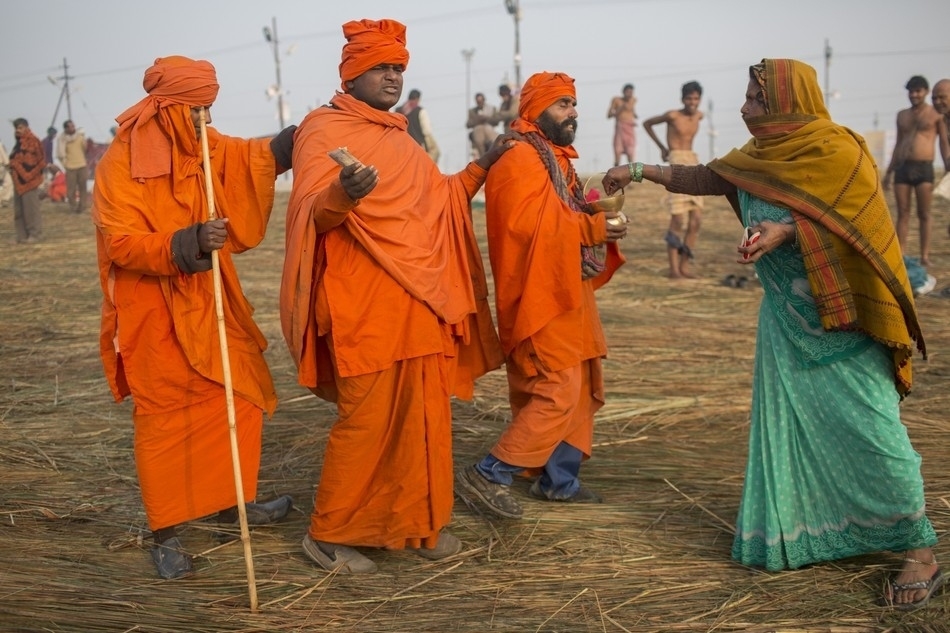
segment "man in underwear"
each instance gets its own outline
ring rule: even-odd
[[[627,83],[622,90],[622,96],[617,96],[612,98],[607,114],[607,118],[615,118],[615,128],[613,140],[614,166],[619,165],[623,155],[627,156],[629,162],[633,162],[635,158],[635,129],[637,116],[635,109],[636,99],[634,95],[634,85]]]
[[[661,150],[661,159],[671,164],[698,165],[698,158],[691,147],[704,114],[698,110],[702,94],[702,87],[697,81],[690,81],[682,86],[681,95],[683,107],[678,110],[671,110],[646,120],[643,125],[645,131]],[[671,194],[667,197],[670,213],[670,224],[665,237],[669,263],[669,277],[673,279],[690,278],[694,277],[689,268],[701,223],[703,204],[702,197],[683,194]],[[654,131],[652,126],[666,124],[667,144],[662,143]]]
[[[934,107],[925,102],[930,86],[923,76],[912,76],[906,85],[911,106],[897,114],[897,133],[894,150],[883,180],[884,189],[889,190],[893,176],[894,193],[897,209],[896,233],[901,246],[906,255],[910,216],[910,200],[912,191],[916,197],[920,236],[920,262],[924,267],[930,264],[930,253],[931,207],[934,177],[933,164],[935,153],[934,148],[941,116]]]

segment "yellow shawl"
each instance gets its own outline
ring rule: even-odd
[[[707,165],[725,179],[760,198],[791,209],[810,284],[825,330],[861,329],[893,350],[896,388],[902,397],[909,393],[912,383],[911,359],[914,341],[926,359],[926,350],[900,248],[875,165],[863,139],[849,129],[832,123],[825,107],[815,70],[802,62],[778,59],[765,61],[749,73],[763,88],[768,114],[745,121],[754,137],[744,146]]]

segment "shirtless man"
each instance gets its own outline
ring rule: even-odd
[[[899,112],[897,116],[897,133],[894,150],[883,181],[884,190],[889,189],[893,175],[894,193],[897,209],[896,231],[900,245],[906,254],[909,228],[911,192],[915,192],[920,232],[920,263],[924,266],[929,265],[930,233],[932,219],[930,214],[934,179],[933,164],[935,156],[934,148],[941,116],[934,107],[926,103],[929,85],[926,79],[920,76],[913,76],[906,84],[911,107]]]
[[[613,139],[613,147],[615,159],[614,166],[618,166],[622,155],[626,155],[631,164],[635,159],[635,129],[637,116],[635,109],[636,99],[634,95],[634,86],[630,84],[625,84],[622,90],[622,96],[617,96],[612,98],[607,114],[607,118],[615,118],[615,131]]]
[[[946,172],[950,172],[950,137],[950,103],[950,79],[941,79],[934,85],[932,93],[932,103],[934,108],[942,117],[941,126],[938,124],[938,138],[941,155]]]
[[[945,174],[939,184],[934,188],[934,195],[945,195],[940,192],[950,189],[950,140],[950,104],[950,79],[942,79],[934,84],[931,98],[933,106],[942,117],[938,127],[938,141],[941,157],[944,163]],[[950,232],[950,225],[947,230]]]
[[[671,164],[698,165],[698,158],[691,148],[704,114],[698,110],[702,94],[702,87],[697,81],[690,81],[682,86],[682,109],[672,110],[644,121],[643,128],[660,149],[662,160]],[[669,275],[670,279],[693,278],[689,265],[698,236],[704,200],[700,197],[683,194],[669,194],[667,199],[671,216],[669,228],[665,236],[669,263]],[[652,127],[661,124],[666,124],[666,146],[658,137]]]

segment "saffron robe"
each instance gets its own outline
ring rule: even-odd
[[[566,428],[562,424],[554,427],[530,416],[531,409],[513,405],[513,420],[491,453],[507,463],[529,467],[541,466],[560,441],[568,441],[586,455],[590,456],[594,412],[603,404],[604,394],[600,358],[606,355],[607,349],[593,290],[608,281],[624,260],[615,243],[608,243],[606,270],[593,279],[582,280],[580,247],[601,244],[607,240],[605,217],[573,211],[558,195],[545,166],[533,145],[520,141],[497,161],[486,179],[486,209],[490,260],[493,274],[499,334],[509,374],[515,372],[527,378],[538,374],[538,366],[551,373],[591,361],[584,384],[594,402]],[[551,146],[558,165],[567,180],[570,160],[578,156],[572,147]],[[522,133],[539,131],[536,125],[518,118],[511,128]],[[578,402],[557,402],[559,410],[578,406]],[[575,184],[573,180],[566,183],[569,191]]]
[[[207,219],[207,197],[198,141],[184,142],[189,130],[181,130],[170,174],[135,180],[130,173],[131,155],[128,135],[116,137],[97,167],[92,218],[97,227],[98,263],[103,294],[100,349],[107,380],[116,402],[132,395],[134,410],[136,464],[149,526],[154,530],[205,516],[236,504],[222,363],[215,310],[212,271],[183,275],[172,260],[173,233]],[[208,127],[209,144],[217,215],[229,218],[227,243],[219,252],[225,325],[236,408],[244,499],[255,499],[261,446],[262,409],[272,414],[278,400],[263,354],[267,342],[252,319],[253,309],[243,294],[231,256],[257,245],[263,237],[273,202],[276,166],[266,138],[249,140],[227,137]]]
[[[286,257],[281,289],[281,318],[284,335],[298,368],[298,382],[338,405],[339,418],[330,433],[310,527],[312,538],[335,543],[395,548],[433,546],[450,517],[453,504],[450,395],[471,398],[475,378],[501,365],[502,358],[487,302],[487,287],[470,217],[470,200],[484,180],[485,171],[473,163],[457,175],[445,176],[406,131],[406,118],[400,114],[377,110],[351,96],[338,93],[328,106],[312,111],[297,128],[294,150],[295,182],[288,210]],[[365,165],[377,167],[380,181],[371,193],[357,202],[348,198],[339,180],[340,168],[327,153],[343,145]]]

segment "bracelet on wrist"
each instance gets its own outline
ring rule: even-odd
[[[637,183],[641,183],[643,178],[643,172],[644,164],[641,162],[637,162],[628,164],[628,170],[632,181]]]

